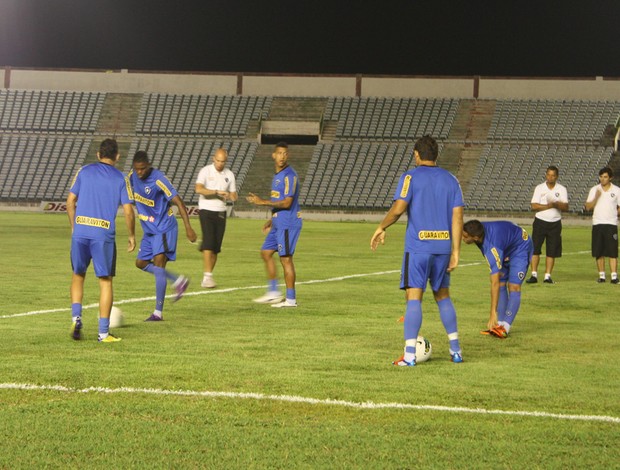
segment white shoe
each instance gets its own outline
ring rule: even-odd
[[[264,304],[273,304],[284,301],[284,294],[283,296],[280,292],[274,291],[270,292],[268,292],[262,296],[258,298],[254,299],[254,302]]]
[[[278,308],[297,307],[297,303],[290,303],[286,300],[280,301],[282,302],[272,304],[271,307]]]
[[[215,288],[216,286],[217,285],[212,276],[208,276],[210,277],[204,277],[201,283],[201,287],[206,288]]]

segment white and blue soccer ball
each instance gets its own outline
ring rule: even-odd
[[[124,322],[124,316],[122,310],[117,307],[113,306],[112,306],[110,314],[110,325],[109,323],[110,328],[119,328],[123,326]]]
[[[416,343],[416,363],[420,363],[428,361],[432,355],[432,345],[430,341],[426,338],[422,336],[418,336]]]

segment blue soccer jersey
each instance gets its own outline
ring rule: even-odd
[[[78,198],[74,223],[73,238],[102,239],[115,239],[115,221],[120,204],[129,204],[133,202],[133,197],[129,182],[122,172],[111,165],[99,162],[86,165],[79,170],[74,178],[70,190]]]
[[[281,201],[289,197],[293,197],[293,204],[287,209],[282,209],[272,208],[273,223],[275,227],[282,228],[297,227],[301,226],[301,219],[299,203],[299,193],[298,176],[294,169],[288,166],[275,174],[272,180],[271,193],[271,202],[276,202]]]
[[[408,218],[405,241],[405,251],[415,253],[450,254],[452,247],[452,223],[453,209],[464,206],[463,196],[459,182],[449,171],[436,166],[420,166],[406,172],[401,176],[395,193],[394,200],[402,200],[408,203],[407,212]]]
[[[494,222],[482,222],[484,229],[484,238],[482,243],[477,245],[490,266],[491,274],[502,273],[505,264],[509,261],[513,264],[513,261],[518,260],[525,262],[525,271],[532,256],[533,250],[533,244],[527,232],[516,224],[506,221],[498,221]]]
[[[177,222],[172,209],[170,201],[178,194],[176,190],[162,172],[153,168],[147,178],[143,179],[139,178],[135,172],[131,171],[129,175],[139,219],[144,232],[150,234],[159,234],[164,233],[177,226]]]

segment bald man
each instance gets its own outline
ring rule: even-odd
[[[213,288],[217,285],[213,277],[213,272],[222,243],[226,226],[226,205],[228,201],[235,202],[238,198],[235,177],[231,170],[226,168],[228,154],[225,149],[219,148],[215,152],[211,163],[201,169],[196,180],[195,191],[199,196],[199,215],[202,232],[202,242],[200,248],[203,254],[203,279],[201,284],[202,288]]]

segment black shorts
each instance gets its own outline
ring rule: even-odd
[[[541,255],[543,242],[546,240],[546,256],[553,258],[560,258],[562,255],[562,239],[561,235],[562,229],[562,225],[561,221],[551,222],[544,221],[535,217],[533,224],[532,238],[534,249],[534,255]]]
[[[220,252],[225,231],[226,225],[226,220],[227,216],[225,211],[219,212],[200,209],[199,212],[199,216],[202,232],[202,242],[200,246],[200,251],[207,250],[212,251],[216,254]]]
[[[617,258],[618,256],[618,229],[616,225],[602,224],[597,224],[592,226],[592,243],[591,248],[593,257],[598,258],[602,257]]]

